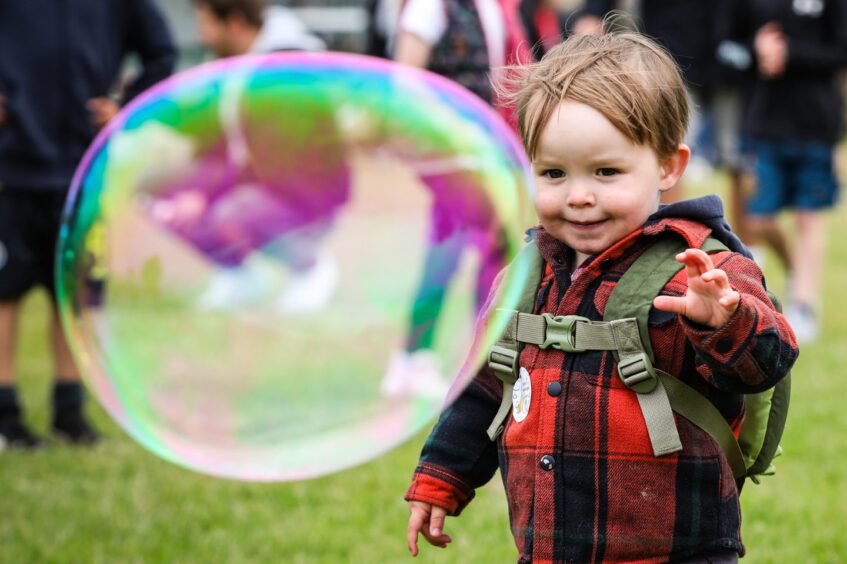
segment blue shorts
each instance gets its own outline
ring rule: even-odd
[[[827,143],[817,142],[774,142],[756,140],[751,146],[756,159],[755,167],[757,186],[748,203],[747,210],[749,215],[774,215],[784,208],[811,211],[834,207],[838,194],[838,183],[834,172],[833,147]]]

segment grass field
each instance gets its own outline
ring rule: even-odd
[[[410,562],[405,547],[406,504],[402,500],[423,436],[366,465],[313,481],[277,484],[238,483],[203,476],[166,463],[134,444],[93,401],[89,409],[107,439],[95,450],[78,450],[56,445],[39,453],[0,452],[0,563],[61,562]],[[747,562],[847,562],[847,416],[844,373],[847,366],[847,232],[847,209],[843,206],[829,217],[830,245],[824,295],[824,330],[821,342],[804,348],[793,376],[792,411],[783,445],[786,455],[778,461],[778,474],[758,487],[749,483],[742,495]],[[455,541],[447,551],[424,546],[422,562],[513,562],[516,553],[510,536],[502,489],[496,480],[483,489],[461,518],[447,523]],[[50,363],[46,351],[46,296],[36,292],[25,303],[18,369],[28,421],[40,432],[47,428]],[[774,290],[782,290],[782,274],[774,268],[767,271]],[[698,192],[721,191],[718,182],[697,187]]]

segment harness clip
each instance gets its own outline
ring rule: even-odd
[[[577,348],[575,342],[576,338],[575,331],[577,322],[589,322],[588,318],[574,315],[558,316],[554,316],[549,313],[545,313],[541,316],[546,320],[545,341],[540,346],[541,349],[546,349],[551,346],[555,349],[570,353],[577,352],[583,352],[587,349]]]

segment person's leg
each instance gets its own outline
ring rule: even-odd
[[[19,305],[19,300],[5,300],[0,302],[0,387],[10,387],[14,385],[15,377],[14,363],[17,338],[17,325]]]
[[[763,242],[773,250],[789,275],[793,271],[792,254],[787,240],[777,221],[777,213],[787,205],[790,192],[791,175],[779,145],[774,143],[759,142],[755,144],[756,174],[756,186],[747,204],[747,208],[749,232],[754,240]]]
[[[795,267],[793,279],[793,291],[792,302],[813,306],[820,301],[820,290],[826,247],[825,217],[823,213],[816,211],[799,210],[795,212],[796,232],[796,241],[793,258]]]
[[[434,205],[431,223],[431,231],[420,281],[414,299],[407,328],[406,339],[402,350],[394,351],[389,359],[385,376],[380,384],[381,394],[391,397],[425,396],[440,399],[444,397],[449,386],[441,372],[440,359],[433,350],[436,329],[448,287],[458,269],[461,256],[469,242],[468,232],[454,229],[450,233],[442,229],[440,213],[445,213]]]
[[[83,413],[85,394],[79,370],[73,358],[63,330],[55,301],[55,262],[56,244],[61,214],[64,203],[64,194],[60,193],[45,194],[40,206],[42,213],[38,220],[37,247],[38,264],[37,271],[38,282],[45,287],[51,297],[50,330],[50,345],[54,366],[54,382],[52,398],[52,430],[55,435],[73,444],[93,444],[100,438],[88,422]]]
[[[0,192],[0,450],[4,445],[15,448],[32,448],[40,445],[41,441],[30,432],[22,422],[22,411],[15,385],[15,362],[19,307],[21,299],[33,283],[31,257],[33,253],[29,244],[30,204],[27,194],[4,190]]]
[[[84,398],[84,389],[77,366],[73,358],[61,325],[57,309],[54,304],[52,309],[51,336],[51,346],[54,360],[55,376],[52,400],[53,414],[52,431],[61,438],[75,444],[93,444],[99,440],[98,434],[91,426],[83,414]]]
[[[21,419],[22,413],[15,385],[15,375],[14,366],[17,335],[17,325],[19,305],[19,300],[2,300],[0,304],[0,451],[5,445],[14,448],[35,448],[41,445],[41,441],[26,428]]]
[[[747,219],[748,231],[748,235],[751,236],[753,241],[761,242],[765,244],[775,253],[783,268],[788,273],[792,273],[795,271],[794,254],[791,249],[786,236],[775,215],[752,215]]]
[[[730,224],[732,229],[741,240],[748,246],[753,246],[758,243],[749,224],[749,219],[746,212],[748,202],[752,189],[752,185],[755,181],[751,174],[745,172],[739,169],[728,169],[729,185],[729,205]]]
[[[54,362],[54,372],[56,381],[66,383],[81,382],[80,375],[66,339],[62,327],[57,307],[53,304],[51,311],[51,320],[50,339]]]
[[[410,352],[432,348],[435,337],[435,330],[448,286],[458,268],[461,255],[466,245],[466,234],[458,231],[440,242],[431,242],[427,250],[421,281],[413,303],[406,343],[406,350]]]
[[[787,314],[799,342],[806,343],[816,340],[820,331],[818,319],[821,302],[821,283],[826,251],[825,210],[834,206],[837,197],[838,187],[834,172],[833,147],[823,144],[801,144],[795,147],[799,163],[795,175],[796,192],[791,200],[794,207],[797,235],[794,258],[796,267],[792,281],[792,293]]]
[[[743,103],[741,90],[733,86],[719,86],[715,89],[712,103],[714,138],[719,165],[727,171],[729,183],[729,218],[732,229],[745,244],[751,247],[755,246],[757,242],[750,229],[747,214],[747,205],[755,186],[755,175],[752,169],[752,158],[741,138],[741,127]]]

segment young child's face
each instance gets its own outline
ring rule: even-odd
[[[532,166],[537,190],[535,203],[541,223],[545,230],[575,250],[578,264],[589,256],[600,253],[641,226],[650,214],[657,211],[660,191],[669,189],[679,176],[659,160],[654,150],[646,145],[635,145],[602,114],[588,105],[566,100],[558,106],[541,132]]]

